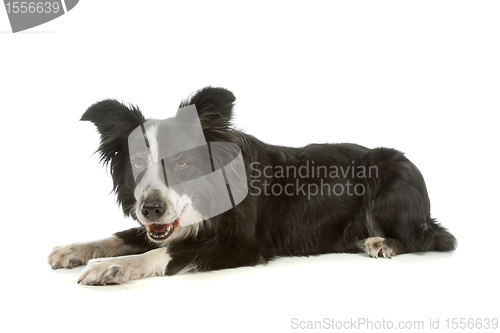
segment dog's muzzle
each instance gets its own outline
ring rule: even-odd
[[[149,194],[146,198],[140,205],[140,212],[143,217],[141,223],[147,231],[150,239],[157,242],[161,242],[173,235],[175,231],[177,231],[180,226],[181,214],[172,214],[173,204],[169,203],[170,201],[166,201],[155,191]]]

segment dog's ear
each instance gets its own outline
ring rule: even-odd
[[[126,152],[128,148],[128,135],[137,127],[146,121],[142,114],[137,107],[131,106],[127,106],[115,100],[107,99],[94,104],[88,108],[82,116],[80,120],[93,122],[96,126],[101,136],[101,143],[98,149],[102,162],[107,163],[117,154],[121,152]]]
[[[202,126],[204,130],[224,130],[229,128],[231,122],[233,105],[236,99],[232,92],[224,88],[212,87],[208,86],[194,93],[192,96],[181,102],[180,108],[194,104],[196,107]],[[182,116],[179,112],[177,116]]]

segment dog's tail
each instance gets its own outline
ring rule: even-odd
[[[435,219],[431,219],[430,223],[428,224],[430,233],[429,238],[432,239],[432,244],[430,247],[430,251],[452,251],[456,249],[457,245],[457,241],[455,237],[446,229],[437,223]]]

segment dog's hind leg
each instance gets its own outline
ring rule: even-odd
[[[397,240],[388,238],[376,237],[372,237],[361,241],[357,244],[361,251],[363,251],[373,258],[383,257],[389,259],[394,256],[400,254],[405,253],[405,249],[403,243]]]
[[[380,236],[389,239],[396,239],[404,245],[404,249],[409,253],[416,252],[423,252],[435,250],[442,251],[449,251],[454,249],[456,245],[456,239],[435,221],[430,214],[430,203],[425,182],[418,168],[400,152],[392,149],[378,148],[370,151],[365,157],[365,163],[376,168],[375,177],[367,178],[365,183],[370,190],[366,192],[364,199],[364,210],[366,214],[366,224],[370,237]]]
[[[155,247],[147,241],[144,228],[140,227],[119,232],[108,238],[96,241],[72,244],[65,246],[55,247],[52,252],[48,257],[48,262],[53,269],[66,268],[70,269],[74,267],[87,264],[90,259],[108,257],[122,256],[134,254],[140,254],[149,251]]]

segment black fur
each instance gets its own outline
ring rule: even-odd
[[[360,167],[377,169],[377,177],[361,177],[356,174],[348,174],[343,177],[322,179],[333,187],[335,183],[344,186],[361,184],[366,191],[363,195],[317,195],[309,197],[300,193],[294,196],[278,195],[248,195],[244,201],[229,211],[203,222],[206,228],[201,228],[197,235],[170,242],[167,248],[172,258],[166,269],[166,275],[175,274],[192,263],[200,270],[212,270],[260,264],[280,256],[303,256],[342,252],[355,253],[360,251],[359,242],[370,237],[379,236],[387,239],[387,244],[393,244],[398,253],[455,250],[456,239],[430,216],[430,204],[424,180],[418,169],[399,151],[386,148],[369,149],[355,144],[314,144],[299,148],[293,148],[270,145],[231,127],[232,107],[236,97],[226,89],[207,87],[182,102],[180,107],[192,104],[196,105],[207,142],[221,141],[237,143],[240,147],[246,164],[250,192],[264,191],[263,182],[267,180],[270,186],[277,184],[282,187],[288,184],[296,184],[307,187],[311,184],[321,185],[322,177],[294,178],[265,178],[262,172],[266,166],[279,167],[295,166],[299,168],[313,162],[315,166]],[[135,184],[129,162],[127,136],[133,129],[146,121],[137,107],[129,107],[112,100],[106,100],[90,106],[81,119],[94,122],[102,136],[99,150],[103,162],[109,163],[114,184],[114,189],[126,215],[130,214],[135,201],[133,194]],[[115,234],[126,243],[140,245],[145,251],[155,246],[148,242],[143,228],[139,227]],[[174,121],[182,121],[182,111],[176,115]]]
[[[101,136],[101,143],[98,149],[100,154],[101,162],[109,166],[114,185],[113,189],[117,196],[117,200],[121,205],[126,216],[130,215],[130,211],[135,202],[133,195],[135,184],[130,166],[128,151],[128,136],[132,130],[146,121],[139,109],[131,105],[127,106],[115,100],[108,99],[94,104],[83,114],[80,120],[85,121],[92,121],[96,126]]]

